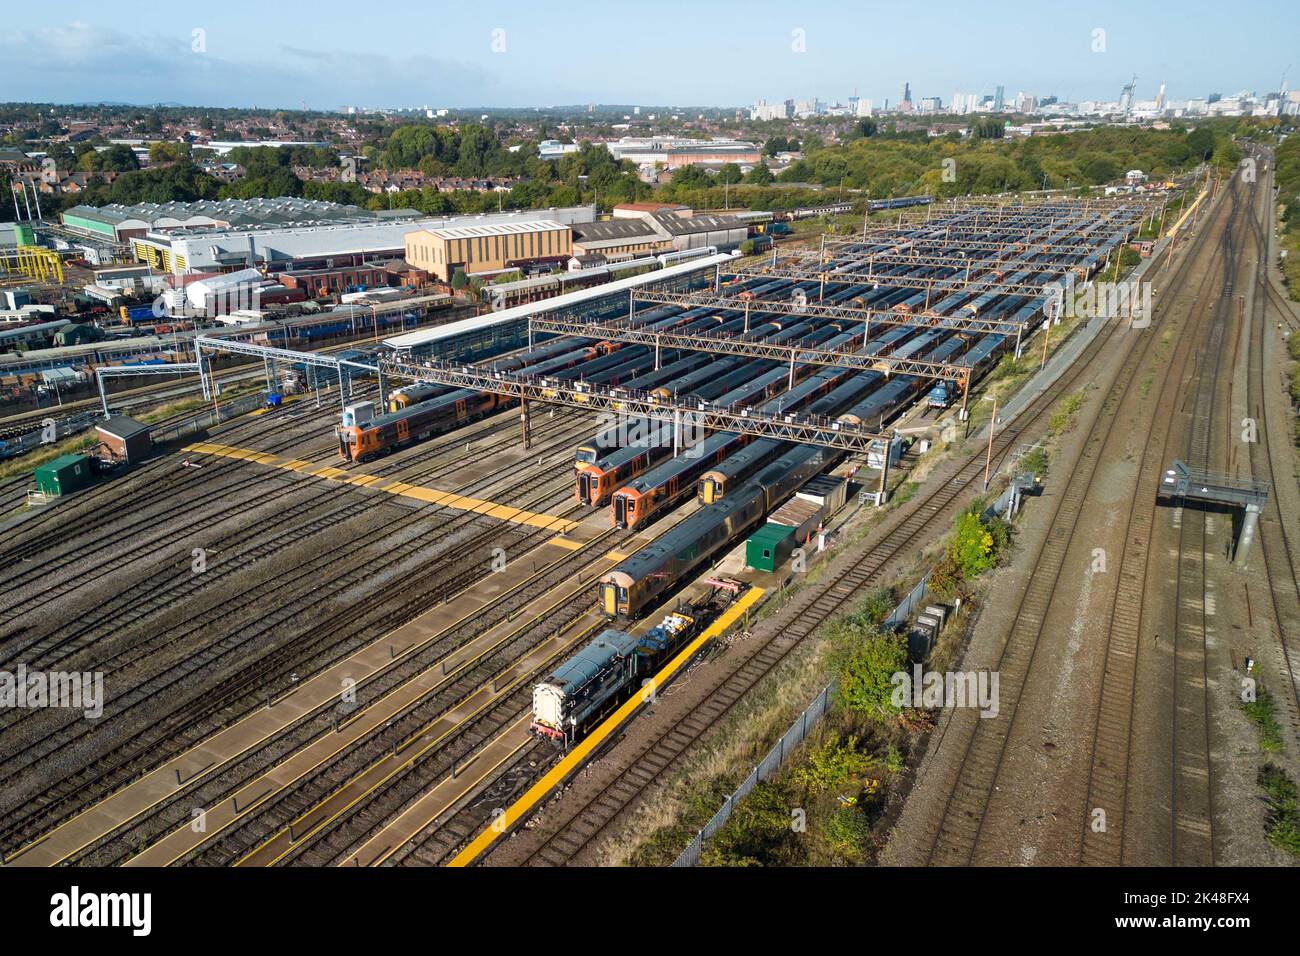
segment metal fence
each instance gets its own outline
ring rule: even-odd
[[[735,807],[760,782],[767,779],[780,767],[788,753],[806,738],[808,731],[826,714],[834,687],[833,682],[826,686],[812,703],[797,717],[781,739],[728,798],[721,807],[671,865],[678,867],[694,866],[698,863],[704,842],[726,823]],[[904,626],[927,597],[930,574],[928,571],[881,624],[882,629],[897,630]],[[1005,515],[1019,504],[1021,490],[1014,480],[997,499],[985,509],[984,516]]]
[[[231,419],[248,413],[262,407],[265,400],[261,393],[252,393],[219,405],[215,408],[210,406],[182,420],[151,428],[152,441],[156,444],[163,444],[177,441]]]
[[[924,576],[895,609],[881,624],[882,630],[896,630],[902,627],[912,615],[914,611],[926,598],[928,594],[928,583],[930,574],[928,571]]]
[[[750,793],[757,784],[769,778],[778,770],[788,754],[805,739],[809,731],[827,713],[834,685],[828,685],[796,719],[777,743],[726,800],[721,807],[673,863],[673,867],[685,867],[697,865],[702,849],[703,843],[725,824],[737,803]]]

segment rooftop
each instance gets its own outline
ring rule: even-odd
[[[251,199],[202,200],[193,202],[143,203],[128,205],[114,203],[99,207],[80,205],[67,209],[66,214],[115,226],[129,221],[140,222],[151,227],[182,226],[188,223],[231,227],[248,226],[280,226],[310,222],[350,223],[420,217],[420,213],[414,210],[370,211],[357,206],[293,197]]]
[[[458,239],[494,236],[506,234],[521,234],[560,231],[569,227],[552,220],[531,220],[468,225],[458,225],[428,230],[423,230],[434,236],[444,239]]]

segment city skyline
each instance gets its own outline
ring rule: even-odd
[[[245,11],[256,29],[237,29],[229,17],[205,25],[203,12],[159,8],[131,32],[88,3],[62,5],[56,14],[31,6],[13,11],[0,50],[10,68],[3,100],[63,103],[101,102],[321,109],[368,107],[526,108],[589,103],[743,108],[758,99],[860,97],[895,102],[909,82],[915,99],[937,96],[945,102],[957,91],[990,96],[997,87],[1065,100],[1113,100],[1136,73],[1139,99],[1151,98],[1162,81],[1173,98],[1276,90],[1300,38],[1285,6],[1273,0],[1251,4],[1229,17],[1208,2],[1185,3],[1176,19],[1159,9],[1104,2],[1078,8],[1025,2],[994,17],[970,16],[969,7],[943,2],[920,11],[834,2],[795,12],[766,1],[748,4],[739,19],[731,3],[702,8],[670,2],[651,18],[578,0],[561,21],[542,12],[489,1],[470,9],[391,2],[379,17],[357,17],[354,7],[324,0],[309,23],[289,11],[235,0],[231,12]],[[610,37],[608,43],[572,50],[574,29]],[[1271,19],[1277,27],[1252,37],[1261,19]],[[428,23],[427,29],[397,30],[397,26]]]

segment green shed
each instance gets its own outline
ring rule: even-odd
[[[767,523],[746,540],[746,564],[756,570],[770,573],[793,551],[795,529],[791,527]]]
[[[85,456],[76,454],[68,454],[41,465],[35,469],[34,476],[38,490],[48,496],[59,496],[71,493],[88,486],[93,480],[89,459]]]

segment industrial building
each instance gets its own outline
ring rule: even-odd
[[[435,355],[446,358],[471,360],[528,344],[528,317],[544,315],[577,314],[598,317],[626,312],[629,290],[689,291],[712,285],[719,267],[733,258],[730,254],[699,255],[682,263],[562,294],[542,302],[530,302],[497,312],[451,322],[434,328],[409,332],[384,339],[384,345],[398,354]]]
[[[687,206],[662,203],[643,202],[619,204],[612,209],[613,221],[574,226],[574,254],[601,254],[612,260],[667,251],[680,251],[708,246],[724,249],[734,248],[746,239],[749,233],[748,221],[732,215],[697,214]]]
[[[608,263],[671,251],[673,247],[671,236],[662,234],[637,216],[577,225],[573,227],[573,251],[575,256],[601,255]]]
[[[628,160],[640,166],[661,166],[666,169],[674,169],[689,165],[703,165],[732,163],[741,164],[757,164],[761,158],[760,147],[754,143],[725,139],[705,140],[671,137],[624,137],[617,141],[605,145],[616,160]]]
[[[75,207],[64,214],[64,225],[71,230],[130,245],[134,259],[163,272],[179,275],[193,271],[218,272],[253,266],[269,273],[291,270],[332,269],[401,257],[405,252],[405,235],[411,231],[459,226],[482,226],[548,220],[564,225],[595,220],[595,206],[579,206],[476,216],[430,217],[411,209],[370,211],[353,206],[291,198],[189,203],[143,204],[135,206]]]
[[[109,417],[106,421],[96,426],[96,432],[101,444],[111,459],[125,463],[135,463],[147,456],[153,447],[149,426],[129,417],[118,415]]]
[[[360,222],[391,218],[417,218],[421,215],[416,210],[398,210],[376,213],[357,206],[289,197],[267,199],[125,204],[114,203],[99,207],[81,205],[70,208],[62,214],[62,223],[69,230],[92,237],[123,243],[148,233],[207,227],[228,229],[259,226],[287,226],[297,224],[335,222]]]
[[[565,263],[572,254],[572,231],[569,225],[555,220],[532,220],[459,225],[412,231],[405,235],[405,257],[407,262],[446,283],[459,271],[472,275],[492,274],[523,266]]]

